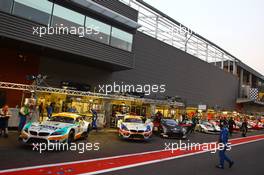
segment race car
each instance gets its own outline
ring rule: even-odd
[[[248,125],[249,129],[260,130],[264,128],[262,123],[259,121],[248,121]]]
[[[192,127],[193,123],[192,120],[185,120],[179,123],[179,125],[183,127],[189,128]]]
[[[123,117],[125,118],[120,120],[119,120],[117,125],[119,133],[119,136],[124,139],[132,139],[139,140],[137,139],[145,140],[149,139],[152,135],[153,128],[153,124],[150,120],[146,120],[146,122],[145,123],[142,116],[127,115]]]
[[[214,120],[209,120],[208,122],[212,124],[214,126],[219,126],[220,128],[220,120],[219,122]]]
[[[90,123],[84,120],[84,117],[78,114],[72,113],[59,113],[54,115],[49,119],[48,120],[41,123],[35,122],[30,122],[26,124],[22,130],[20,137],[19,135],[19,140],[23,143],[27,144],[40,143],[52,144],[63,143],[70,143],[82,137],[83,138],[87,138],[91,125]]]
[[[200,131],[198,132],[209,133],[216,133],[220,132],[220,128],[217,124],[211,123],[207,121],[201,121],[198,125],[197,123],[195,130]]]
[[[187,137],[187,129],[185,127],[181,126],[179,126],[179,125],[175,120],[171,119],[161,119],[161,131],[160,136],[162,137],[171,138],[175,138],[186,139]]]

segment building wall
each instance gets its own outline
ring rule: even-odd
[[[238,87],[238,78],[220,69],[197,58],[171,46],[139,32],[135,36],[134,40],[135,62],[135,69],[116,72],[113,73],[112,78],[114,80],[144,84],[166,84],[166,95],[173,96],[177,95],[186,100],[189,105],[205,104],[212,106],[218,105],[227,108],[234,108],[236,97],[237,99]]]

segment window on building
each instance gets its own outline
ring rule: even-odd
[[[63,26],[68,27],[75,27],[84,26],[84,22],[85,16],[79,13],[66,8],[56,4],[54,4],[54,8],[52,21],[52,25],[55,26],[61,26],[63,23]]]
[[[112,27],[111,39],[111,43],[110,44],[115,47],[125,50],[130,51],[132,50],[132,47],[133,35],[124,31],[121,30],[114,27]]]
[[[86,17],[86,19],[85,26],[88,32],[87,33],[87,38],[91,39],[107,44],[109,44],[110,39],[111,27],[111,26],[96,20],[88,17]]]
[[[15,0],[14,3],[14,5],[13,14],[30,20],[43,24],[48,25],[50,20],[52,9],[53,3],[47,0]]]
[[[12,4],[13,4],[13,0],[1,0],[0,3],[0,11],[6,12],[9,13],[11,12]]]

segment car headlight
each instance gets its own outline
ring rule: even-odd
[[[50,135],[63,135],[63,132],[58,132],[60,131],[56,132],[54,132]]]
[[[128,130],[128,129],[123,123],[121,126],[122,131],[123,130],[129,131]]]
[[[147,124],[146,131],[146,132],[150,132],[151,131],[151,127],[148,125]]]
[[[187,132],[186,128],[182,128],[182,132],[185,133]]]
[[[54,135],[52,136],[57,135],[64,135],[66,132],[66,130],[59,130],[54,132],[50,135]]]
[[[165,134],[166,132],[167,134],[168,130],[166,127],[162,126],[162,129]]]

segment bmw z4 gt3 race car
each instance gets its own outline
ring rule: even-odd
[[[48,120],[41,123],[35,122],[30,122],[25,125],[19,137],[19,140],[23,143],[27,144],[40,143],[52,144],[61,143],[70,143],[79,138],[84,137],[82,138],[87,138],[90,128],[90,123],[84,120],[84,117],[80,115],[72,113],[59,113],[55,115],[54,115],[49,119]]]
[[[124,118],[124,119],[118,121],[118,125],[117,125],[119,129],[119,136],[125,139],[137,139],[146,140],[150,138],[152,134],[153,128],[153,124],[150,120],[146,120],[146,122],[144,122],[142,117],[140,116],[126,115]]]

